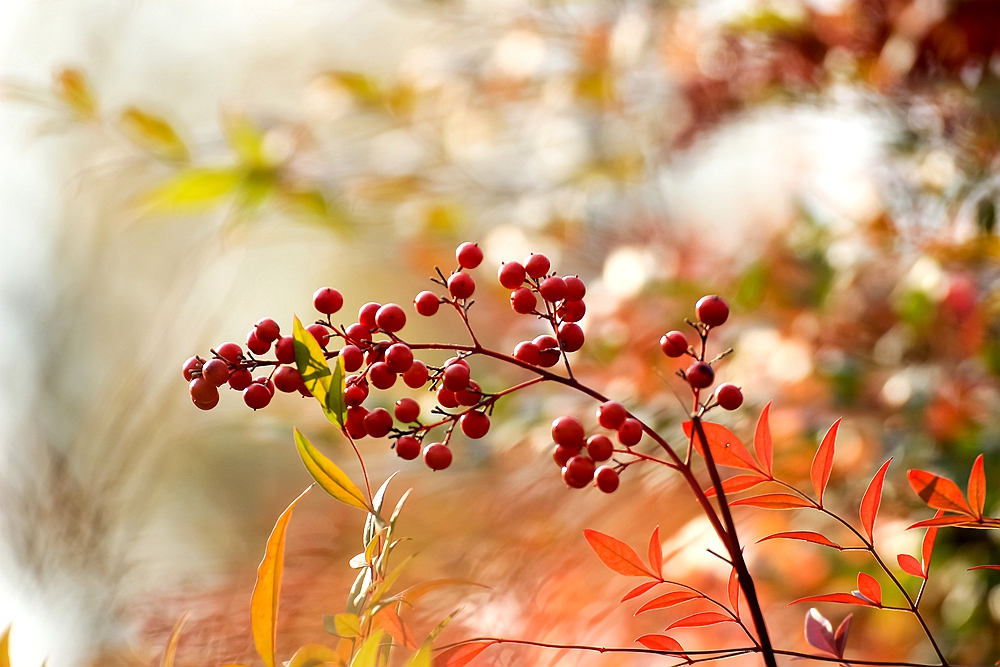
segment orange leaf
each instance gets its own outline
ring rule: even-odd
[[[397,643],[411,649],[418,649],[418,644],[409,629],[393,607],[384,607],[376,614],[375,619]]]
[[[985,503],[986,481],[984,471],[983,455],[981,454],[976,458],[971,471],[968,486],[967,496],[972,509],[977,517],[982,517]]]
[[[925,534],[922,543],[922,568],[926,578],[929,572],[929,567],[932,557],[934,545],[939,527],[929,527]],[[945,514],[942,510],[938,510],[935,515],[935,518],[939,518]]]
[[[874,545],[873,531],[874,525],[880,505],[885,475],[892,459],[891,458],[882,465],[873,478],[868,487],[863,497],[860,507],[860,519],[870,542]]]
[[[465,644],[448,650],[443,652],[434,658],[433,663],[433,667],[463,667],[472,661],[472,660],[489,647],[497,643],[494,641],[484,641]]]
[[[689,591],[676,591],[662,595],[651,600],[640,607],[634,614],[635,615],[648,611],[667,608],[689,601],[705,597],[699,594]]]
[[[794,495],[782,493],[774,493],[738,499],[730,502],[730,506],[749,506],[767,509],[792,509],[810,507],[816,507],[811,501]]]
[[[1000,565],[981,565],[979,566],[975,566],[968,569],[968,571],[981,570],[1000,570]]]
[[[870,600],[878,606],[881,606],[882,600],[882,592],[879,583],[871,576],[861,571],[858,576],[858,588],[860,593],[866,598]]]
[[[701,422],[715,463],[719,465],[744,469],[763,474],[754,460],[740,440],[728,429],[721,425],[710,422]],[[695,449],[704,457],[705,453],[700,438],[696,434],[693,440]],[[692,424],[690,420],[683,423],[684,432],[688,438],[692,438]]]
[[[842,419],[838,419],[830,428],[824,437],[815,455],[811,466],[810,475],[813,487],[817,494],[818,503],[822,508],[824,493],[832,472],[833,460],[835,452],[835,440]]]
[[[583,534],[597,555],[609,568],[618,573],[627,576],[656,576],[648,571],[638,555],[633,549],[623,542],[607,535],[587,528]]]
[[[639,637],[635,641],[650,649],[664,651],[679,652],[683,651],[682,646],[674,639],[666,635],[653,634],[650,634]]]
[[[773,445],[769,421],[770,401],[764,408],[758,420],[755,431],[753,445],[758,461],[763,465],[764,469],[769,477],[773,477]]]
[[[770,481],[768,478],[755,473],[733,476],[723,481],[723,489],[727,494],[734,493],[748,489],[765,482]],[[705,497],[712,497],[716,495],[714,487],[709,487],[704,491]]]
[[[897,561],[901,569],[905,572],[919,578],[926,578],[920,563],[916,558],[908,554],[899,554],[897,557]]]
[[[788,531],[770,535],[760,539],[757,543],[772,539],[790,539],[804,541],[818,544],[842,550],[842,547],[820,534],[812,531]]]
[[[731,604],[732,609],[737,618],[739,618],[739,599],[740,587],[737,570],[733,568],[730,575],[728,583],[728,594]]]
[[[962,526],[981,527],[976,521],[974,517],[967,516],[945,515],[941,515],[932,518],[917,522],[909,526],[906,530],[925,527],[936,528],[950,526]]]
[[[648,548],[648,557],[650,565],[657,577],[662,577],[662,568],[663,562],[662,545],[659,536],[659,527],[657,526],[654,530],[651,536]]]
[[[660,581],[654,581],[641,584],[631,590],[622,598],[620,602],[624,602],[642,595],[661,583]]]
[[[910,470],[907,474],[908,480],[915,493],[919,496],[932,508],[957,512],[971,516],[975,515],[964,498],[959,488],[955,483],[948,479],[929,472],[918,470]]]
[[[874,606],[871,602],[847,593],[834,593],[824,595],[812,596],[801,598],[789,603],[789,605],[807,602],[829,602],[845,604],[849,604],[863,606]]]
[[[709,611],[696,613],[677,620],[670,624],[665,630],[666,631],[676,628],[700,627],[727,622],[735,622],[731,616],[718,612]]]

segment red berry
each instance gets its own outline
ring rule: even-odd
[[[353,323],[346,328],[345,332],[350,342],[358,346],[362,345],[365,342],[371,340],[371,332],[364,324],[358,323]]]
[[[511,292],[510,301],[511,306],[514,311],[520,314],[530,314],[535,311],[537,304],[537,299],[532,291],[525,287],[520,287]]]
[[[420,388],[429,380],[429,374],[426,366],[421,360],[415,360],[409,369],[402,374],[402,378],[407,386],[415,389]]]
[[[620,482],[618,473],[612,467],[606,466],[600,466],[597,470],[594,477],[595,484],[603,493],[613,493],[618,487]]]
[[[498,279],[501,285],[507,289],[513,290],[521,286],[525,282],[526,274],[524,267],[518,262],[508,262],[501,265],[498,271]]]
[[[552,422],[551,431],[552,439],[558,444],[577,450],[583,448],[585,432],[582,425],[576,418],[569,416],[562,416]]]
[[[279,339],[275,347],[275,355],[278,362],[282,364],[288,364],[295,363],[294,339],[290,336],[286,336]]]
[[[359,309],[358,318],[358,322],[370,331],[377,329],[376,316],[378,311],[381,307],[381,304],[374,302],[368,302]]]
[[[369,394],[368,382],[359,379],[357,376],[351,376],[356,380],[352,383],[349,379],[346,384],[345,393],[345,403],[349,406],[358,406],[362,404]]]
[[[361,368],[364,356],[360,348],[354,345],[346,345],[338,352],[344,365],[344,370],[349,373],[356,371]]]
[[[543,299],[551,303],[560,301],[565,298],[567,290],[566,284],[564,279],[558,276],[553,276],[543,280],[539,287],[539,292]]]
[[[453,274],[449,279],[447,283],[450,294],[457,299],[466,299],[472,296],[475,290],[475,282],[471,275],[461,272]]]
[[[532,278],[540,278],[547,274],[550,268],[550,262],[547,255],[536,253],[529,256],[524,263],[526,274]]]
[[[715,396],[716,400],[721,407],[726,410],[737,410],[742,404],[744,399],[740,388],[730,383],[723,383],[718,386],[715,391]]]
[[[205,410],[209,410],[217,406],[219,402],[220,398],[217,392],[213,399],[206,401],[193,400],[193,404],[200,409]]]
[[[253,382],[254,384],[258,384],[265,387],[273,398],[275,392],[275,388],[272,380],[265,376],[257,377]]]
[[[594,477],[595,465],[591,459],[578,455],[570,458],[567,462],[562,471],[563,478],[567,485],[573,488],[583,488],[592,482]]]
[[[423,316],[432,316],[438,312],[440,304],[438,296],[430,291],[422,291],[414,298],[414,306],[417,313]]]
[[[460,418],[460,426],[464,434],[471,439],[479,439],[485,436],[490,427],[490,419],[485,413],[477,411],[472,411],[467,413]]]
[[[688,351],[689,345],[687,338],[682,332],[674,330],[663,335],[660,340],[660,345],[663,352],[667,357],[676,358],[682,356]]]
[[[244,390],[243,395],[244,401],[247,406],[255,410],[266,407],[270,402],[272,395],[268,388],[262,384],[254,382]]]
[[[265,342],[259,339],[256,334],[256,329],[249,332],[246,339],[247,348],[253,353],[259,355],[267,354],[271,346],[269,342]]]
[[[313,395],[309,389],[308,389],[304,383],[301,383],[298,388],[298,392],[304,397],[312,397]]]
[[[643,434],[643,427],[641,422],[633,418],[626,418],[617,431],[617,437],[620,443],[627,447],[631,447],[639,443]]]
[[[714,382],[714,371],[710,364],[700,361],[696,361],[689,366],[685,372],[686,378],[691,387],[698,389],[706,388]]]
[[[698,318],[702,323],[715,327],[724,324],[728,318],[729,314],[729,308],[726,302],[720,297],[713,295],[702,297],[696,304],[696,314]]]
[[[523,362],[533,365],[538,365],[540,360],[540,351],[537,345],[530,341],[523,341],[516,346],[514,350],[514,357]]]
[[[430,444],[423,449],[423,458],[426,465],[433,470],[442,470],[448,468],[452,461],[452,453],[449,448],[440,442]]]
[[[189,384],[189,393],[192,400],[196,403],[208,403],[218,400],[219,394],[217,386],[205,378],[194,378]]]
[[[599,424],[603,427],[612,430],[618,429],[628,416],[626,408],[620,403],[613,401],[609,401],[602,404],[597,411],[597,419]]]
[[[195,378],[196,373],[200,376],[204,363],[198,356],[192,356],[184,364],[182,368],[182,373],[185,380],[189,382]]]
[[[317,290],[313,296],[313,305],[318,312],[329,315],[337,312],[342,308],[344,301],[342,294],[338,291],[329,287],[324,287]]]
[[[280,328],[276,321],[270,318],[263,318],[256,323],[255,328],[256,335],[259,340],[267,343],[271,343],[280,337]]]
[[[231,374],[228,382],[231,389],[241,391],[247,388],[253,381],[253,377],[251,373],[248,369],[240,369],[235,371]]]
[[[456,254],[456,258],[460,266],[466,269],[476,269],[481,263],[484,256],[482,249],[476,243],[466,242],[457,247]]]
[[[372,385],[381,390],[385,390],[391,388],[395,383],[397,376],[389,367],[385,362],[377,362],[369,367],[368,376]]]
[[[201,377],[218,387],[226,383],[230,376],[230,369],[228,364],[221,359],[216,358],[209,361],[203,365]]]
[[[420,412],[420,404],[412,398],[405,397],[400,399],[396,402],[394,410],[395,418],[402,423],[410,423],[414,422],[418,419]]]
[[[409,435],[405,435],[396,440],[395,449],[397,456],[405,460],[412,460],[418,457],[421,451],[421,445],[419,440],[413,436]]]
[[[559,339],[562,343],[563,350],[568,353],[576,352],[583,347],[585,340],[585,336],[581,327],[577,324],[573,322],[565,322],[559,326],[558,331]]]
[[[567,288],[567,292],[565,298],[570,301],[579,301],[583,299],[586,293],[586,287],[584,281],[577,276],[568,276],[564,278]]]
[[[475,381],[470,380],[466,388],[455,392],[456,398],[460,405],[469,407],[477,405],[481,398],[481,389]]]
[[[467,368],[470,368],[468,362],[463,358],[455,356],[457,357],[452,357],[446,360],[444,367],[446,368],[456,364],[461,365]]]
[[[440,405],[445,408],[455,408],[459,405],[454,392],[442,387],[437,392],[437,400]]]
[[[348,407],[345,423],[345,427],[350,437],[356,440],[361,439],[367,436],[367,431],[364,424],[364,420],[368,413],[368,410],[361,406]]]
[[[376,314],[376,323],[379,329],[389,333],[396,333],[404,328],[406,321],[406,316],[404,311],[399,305],[390,303],[379,308]]]
[[[239,363],[243,354],[241,348],[238,344],[230,342],[222,344],[216,351],[218,356],[234,364]]]
[[[381,438],[388,434],[393,425],[393,418],[391,414],[383,408],[376,408],[368,413],[363,420],[366,431],[372,438]]]
[[[303,383],[301,375],[297,369],[291,366],[281,366],[275,373],[273,381],[277,390],[286,393],[291,393],[296,392]]]
[[[568,460],[579,453],[579,450],[568,448],[561,445],[557,445],[553,453],[553,459],[557,465],[561,468],[566,465]]]
[[[405,344],[401,343],[397,343],[390,346],[385,353],[385,362],[393,372],[400,373],[406,372],[412,365],[414,360],[412,350]]]
[[[587,451],[591,458],[595,461],[604,461],[608,459],[612,456],[614,448],[612,441],[605,435],[600,434],[594,435],[587,439],[586,445]]]
[[[540,335],[532,341],[540,350],[538,365],[548,368],[553,366],[558,363],[560,357],[560,353],[558,341],[550,335]]]
[[[557,314],[564,322],[578,322],[583,318],[586,312],[586,304],[581,300],[566,300],[557,310]]]
[[[326,347],[327,344],[330,338],[329,330],[323,325],[314,323],[306,327],[306,330],[314,337],[321,347]]]
[[[464,389],[468,386],[470,378],[470,371],[467,365],[456,363],[449,366],[445,369],[443,380],[443,386],[447,389],[454,392],[460,391]]]

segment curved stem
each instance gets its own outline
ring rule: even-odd
[[[678,658],[682,661],[674,664],[693,664],[701,662],[726,659],[760,651],[758,647],[744,647],[721,649],[681,651],[673,651],[634,647],[603,647],[587,645],[550,643],[527,640],[517,640],[494,637],[476,637],[433,648],[435,652],[440,652],[461,646],[477,643],[509,644],[553,649],[585,651],[601,653],[623,653],[660,655]],[[699,656],[692,659],[688,656]]]

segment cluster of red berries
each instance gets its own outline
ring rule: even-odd
[[[551,431],[552,438],[556,445],[552,458],[561,469],[562,479],[570,488],[582,488],[593,482],[602,492],[611,493],[619,487],[619,472],[624,466],[596,465],[610,459],[614,453],[614,445],[607,435],[597,434],[586,437],[583,425],[575,417],[563,416],[553,421]],[[643,423],[630,416],[623,404],[608,400],[597,409],[597,423],[602,427],[616,432],[618,442],[628,449],[639,443],[643,434]]]

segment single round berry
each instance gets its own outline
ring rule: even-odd
[[[447,446],[439,442],[435,442],[426,446],[423,451],[423,458],[426,465],[433,470],[442,470],[448,468],[452,461],[452,453]]]
[[[538,365],[548,368],[553,366],[559,362],[561,354],[558,341],[550,335],[540,335],[532,341],[539,349],[539,360]]]
[[[273,398],[275,391],[275,387],[272,380],[264,375],[253,380],[253,384],[257,384],[265,387]]]
[[[406,316],[404,311],[399,305],[390,303],[379,308],[376,314],[376,323],[379,329],[389,333],[396,333],[404,328],[406,321]]]
[[[290,366],[282,366],[275,372],[273,380],[277,390],[286,393],[295,393],[304,382],[297,368]]]
[[[253,381],[253,377],[249,369],[244,369],[235,370],[230,376],[228,382],[231,389],[241,391],[247,388]]]
[[[370,331],[377,329],[376,316],[378,311],[381,307],[381,304],[374,302],[368,302],[359,309],[358,316],[358,322]]]
[[[205,410],[209,410],[217,406],[220,400],[220,396],[216,393],[215,397],[210,400],[206,401],[192,400],[193,404],[200,409]]]
[[[514,350],[514,357],[523,362],[533,365],[538,365],[540,360],[540,350],[536,344],[530,341],[523,341],[516,346]]]
[[[221,345],[216,351],[218,356],[234,364],[239,363],[243,355],[241,347],[237,343],[228,342]]]
[[[412,366],[414,359],[412,351],[406,344],[401,343],[397,343],[390,346],[385,353],[385,362],[393,372],[400,373],[405,373]]]
[[[321,347],[326,347],[327,344],[330,338],[329,330],[323,325],[315,323],[305,328],[314,337]]]
[[[345,403],[349,406],[360,406],[368,396],[369,390],[367,382],[354,382],[356,383],[346,385],[344,397]]]
[[[696,304],[696,315],[701,322],[710,326],[716,327],[725,323],[729,315],[729,308],[727,304],[721,297],[714,295],[709,295],[701,298]]]
[[[557,276],[553,276],[543,280],[539,287],[539,292],[544,300],[553,303],[563,300],[565,298],[567,291],[565,280],[561,277]]]
[[[526,272],[529,277],[537,279],[546,275],[550,268],[550,260],[546,255],[539,253],[533,253],[524,261],[524,267]]]
[[[345,427],[350,437],[356,440],[361,439],[367,436],[367,431],[364,424],[364,420],[368,413],[367,409],[361,406],[348,407],[345,423]]]
[[[594,477],[595,465],[592,460],[584,456],[577,455],[570,458],[567,462],[563,469],[562,474],[564,480],[571,488],[583,488],[590,484]]]
[[[393,425],[393,418],[391,414],[383,408],[376,408],[368,413],[363,420],[367,434],[374,438],[382,438],[388,434]]]
[[[256,328],[248,333],[246,340],[246,345],[250,352],[259,355],[266,354],[271,348],[270,342],[261,341],[256,334]]]
[[[457,357],[452,357],[446,360],[444,364],[445,368],[449,367],[453,365],[461,365],[467,368],[470,368],[468,362],[463,358],[455,356]]]
[[[744,399],[740,388],[730,383],[723,383],[718,386],[715,391],[715,396],[716,400],[721,407],[726,410],[737,410],[742,404]]]
[[[205,378],[194,378],[189,384],[189,393],[192,400],[196,403],[208,403],[218,400],[219,394],[217,386]]]
[[[643,434],[643,427],[641,422],[633,418],[626,418],[617,431],[617,437],[620,443],[627,447],[631,447],[639,443]]]
[[[459,406],[455,392],[442,387],[436,393],[438,403],[445,408],[455,408]]]
[[[591,436],[587,439],[586,444],[587,452],[594,461],[604,461],[608,459],[612,456],[614,448],[612,441],[607,436],[600,434]]]
[[[366,351],[364,356],[365,364],[370,365],[380,361],[384,361],[385,349],[377,346]]]
[[[420,412],[420,404],[412,398],[405,397],[400,399],[395,403],[394,412],[395,418],[402,423],[410,423],[414,422],[418,419]]]
[[[409,435],[405,435],[396,440],[395,449],[397,456],[405,460],[412,460],[417,458],[421,452],[421,444],[419,440],[413,436]]]
[[[469,407],[477,405],[482,397],[481,388],[475,381],[470,380],[466,388],[455,392],[456,398],[460,405]]]
[[[470,371],[468,366],[456,363],[446,368],[444,373],[443,382],[443,386],[447,389],[453,392],[461,391],[468,386],[470,378]]]
[[[484,254],[482,250],[476,243],[466,242],[458,246],[456,250],[456,258],[460,266],[466,269],[474,269],[478,267],[483,260]]]
[[[609,401],[602,404],[597,411],[597,419],[599,424],[604,428],[612,430],[617,430],[628,416],[626,408],[620,403],[613,401]]]
[[[526,276],[525,267],[518,262],[508,262],[501,265],[498,271],[498,279],[501,285],[507,289],[513,290],[519,287],[524,283]]]
[[[342,308],[344,301],[342,294],[338,291],[329,287],[324,287],[317,290],[313,296],[313,305],[318,312],[328,315],[336,313]]]
[[[426,366],[421,360],[415,360],[409,369],[402,374],[403,382],[409,387],[415,389],[423,387],[429,379],[429,374]]]
[[[573,322],[565,322],[559,325],[558,332],[559,339],[565,352],[570,353],[575,352],[583,347],[585,340],[585,336],[581,327],[577,324]]]
[[[551,427],[551,432],[552,438],[556,443],[579,451],[583,447],[585,433],[582,425],[576,418],[569,416],[562,416],[553,421]]]
[[[255,410],[265,408],[272,399],[272,395],[264,385],[254,382],[244,390],[243,395],[244,401],[247,406]]]
[[[221,359],[216,358],[209,361],[203,365],[201,377],[208,381],[217,387],[226,383],[230,376],[230,369],[228,364]]]
[[[685,372],[686,378],[691,387],[698,389],[709,387],[714,381],[715,374],[713,368],[707,363],[700,361],[696,361],[689,366]]]
[[[530,314],[535,311],[537,304],[537,299],[535,295],[529,288],[523,287],[519,287],[511,292],[510,299],[510,303],[513,310],[520,314]]]
[[[349,373],[354,372],[361,368],[364,356],[360,348],[354,345],[345,345],[339,352],[345,371]]]
[[[583,318],[586,312],[586,304],[581,300],[566,300],[557,310],[557,316],[566,322],[578,322]]]
[[[485,436],[489,430],[490,426],[490,419],[485,413],[477,411],[472,411],[467,413],[460,418],[460,426],[463,433],[468,437],[472,439],[479,439]]]
[[[586,293],[586,287],[584,281],[577,276],[568,276],[564,278],[567,288],[566,299],[572,301],[579,301],[583,299]]]
[[[204,362],[198,356],[192,356],[184,364],[182,368],[182,373],[185,380],[189,382],[194,379],[196,375],[200,375],[204,365]]]
[[[377,362],[369,367],[368,376],[372,385],[381,390],[385,390],[391,388],[395,383],[397,376],[389,367],[385,362]]]
[[[440,302],[437,295],[429,291],[422,291],[414,298],[414,307],[418,314],[429,317],[435,315],[438,311],[440,306]]]
[[[366,342],[371,340],[371,332],[363,323],[353,323],[346,328],[345,332],[348,339],[354,345],[359,346]]]
[[[561,468],[566,465],[568,460],[579,453],[579,450],[575,450],[558,444],[553,452],[553,459],[557,466]]]
[[[606,466],[601,466],[596,471],[594,478],[595,485],[604,493],[612,493],[618,488],[620,481],[618,473],[612,467]]]
[[[455,299],[466,299],[472,296],[475,290],[475,282],[471,275],[461,272],[452,275],[447,282],[449,292]]]
[[[682,356],[688,351],[689,345],[687,338],[682,332],[674,330],[663,335],[660,340],[660,345],[663,352],[667,357],[676,358]]]
[[[258,339],[267,343],[272,343],[280,337],[280,328],[277,322],[270,318],[262,318],[255,324],[255,332]]]
[[[278,362],[282,364],[290,364],[296,361],[295,356],[294,339],[290,336],[286,336],[279,339],[275,347],[275,355]]]

